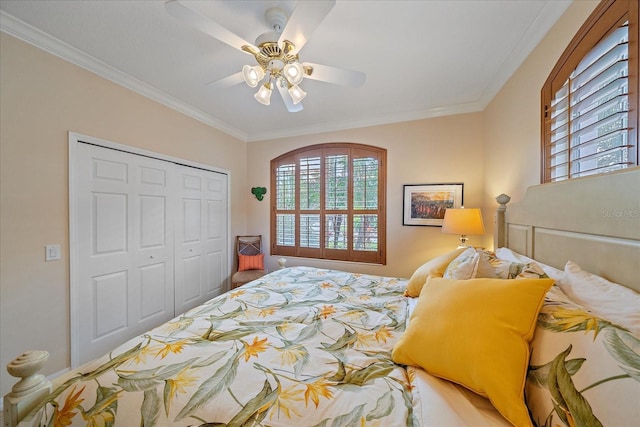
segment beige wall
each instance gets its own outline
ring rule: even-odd
[[[577,31],[600,1],[579,0],[572,3],[563,15],[492,101],[484,110],[485,145],[484,150],[484,205],[488,213],[496,205],[495,197],[502,193],[512,196],[511,204],[523,198],[527,187],[540,183],[541,135],[540,113],[541,109],[540,92],[543,85],[555,64]]]
[[[238,140],[5,34],[0,32],[0,115],[0,255],[0,362],[1,370],[0,395],[8,392],[13,381],[3,367],[22,351],[33,348],[48,350],[51,357],[44,373],[50,374],[68,367],[70,362],[69,341],[68,200],[67,132],[72,131],[225,169],[231,171],[231,235],[244,233],[247,198],[238,196],[246,187],[246,143]],[[44,245],[58,243],[62,248],[62,261],[44,262]]]
[[[480,207],[482,201],[483,157],[483,130],[481,113],[476,113],[335,132],[258,142],[248,143],[248,186],[265,186],[271,194],[269,160],[298,147],[327,142],[353,142],[387,148],[387,266],[375,266],[364,264],[289,258],[287,265],[305,265],[393,276],[408,277],[414,269],[428,259],[448,249],[455,249],[458,243],[456,236],[442,234],[440,227],[402,226],[403,184],[414,184],[463,182],[465,207]],[[262,233],[268,246],[269,238],[269,202],[267,196],[261,203],[251,196],[248,205],[248,232]],[[267,257],[267,268],[277,268],[276,257]],[[481,238],[473,236],[470,243],[479,244]]]

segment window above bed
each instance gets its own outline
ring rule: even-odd
[[[637,0],[603,0],[575,36],[552,71],[542,89],[542,182],[551,182],[609,172],[638,165],[638,4]]]
[[[343,143],[329,143],[305,147],[285,154],[271,161],[271,206],[271,254],[276,255],[363,262],[381,264],[386,263],[385,232],[386,150],[361,144]]]

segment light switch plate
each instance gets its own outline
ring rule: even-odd
[[[49,261],[60,260],[61,256],[60,246],[61,245],[58,244],[54,245],[46,245],[45,248],[45,261]]]

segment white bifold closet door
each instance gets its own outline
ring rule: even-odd
[[[76,268],[75,309],[72,303],[72,323],[79,329],[72,337],[72,360],[76,366],[107,353],[127,340],[157,326],[223,292],[227,274],[227,175],[185,166],[163,160],[78,142],[77,152],[76,237],[75,262]]]
[[[182,313],[223,292],[222,285],[225,279],[226,269],[226,223],[219,221],[226,216],[226,187],[226,175],[212,173],[184,166],[178,166],[179,197],[175,235],[175,306],[176,314]]]

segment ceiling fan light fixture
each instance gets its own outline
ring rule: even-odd
[[[271,84],[269,81],[261,86],[259,90],[254,96],[257,101],[264,105],[270,105],[270,98],[272,93],[272,89]]]
[[[265,77],[265,73],[260,65],[253,66],[245,65],[242,70],[242,74],[244,79],[248,86],[252,87],[256,87],[260,81]]]
[[[258,65],[245,65],[242,70],[222,79],[212,82],[218,87],[228,87],[244,80],[247,85],[254,88],[260,86],[254,97],[262,104],[269,106],[273,85],[277,84],[278,93],[282,98],[286,107],[289,112],[297,112],[302,110],[301,101],[307,94],[298,86],[305,78],[348,86],[361,86],[365,80],[365,73],[339,68],[300,62],[299,53],[318,26],[334,7],[336,0],[314,1],[298,1],[291,16],[284,9],[272,8],[267,9],[265,16],[267,23],[271,30],[260,35],[256,40],[255,44],[251,44],[219,22],[212,20],[182,4],[181,0],[166,0],[165,7],[169,14],[217,40],[254,57]]]
[[[288,89],[288,92],[292,99],[294,105],[295,105],[302,101],[307,94],[307,93],[302,90],[299,86],[294,84],[295,85],[290,85]]]
[[[304,70],[302,66],[299,62],[293,62],[285,65],[283,70],[287,81],[293,85],[296,85],[303,81],[304,75]]]

